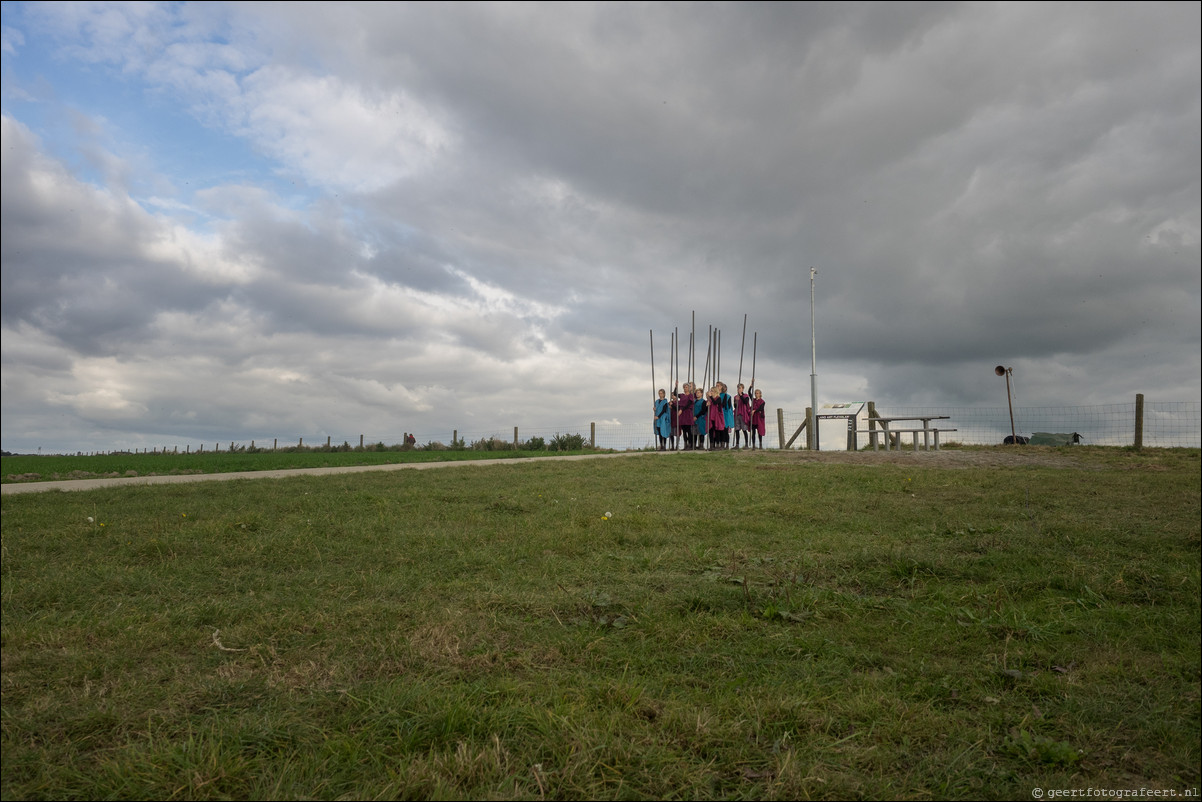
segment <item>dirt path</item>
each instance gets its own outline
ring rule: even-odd
[[[1028,465],[1080,467],[1075,460],[1049,448],[1027,446],[1020,449],[946,449],[938,451],[830,451],[824,452],[767,450],[728,452],[712,455],[718,458],[725,456],[737,459],[766,459],[774,464],[811,463],[881,465],[907,465],[944,468],[994,467]],[[530,459],[565,461],[602,458],[676,456],[686,452],[622,452],[600,454],[540,457],[525,459],[494,459],[311,468],[202,474],[176,474],[0,484],[0,495],[57,491],[77,491],[133,485],[173,484],[206,481],[228,481],[242,479],[265,479],[378,471],[421,470],[440,468],[526,464]]]

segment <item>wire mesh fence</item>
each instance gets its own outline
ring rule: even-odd
[[[422,449],[527,450],[576,450],[583,446],[617,450],[654,449],[656,440],[649,421],[641,423],[592,422],[557,426],[500,426],[490,429],[459,430],[453,429],[420,433],[397,432],[381,435],[258,438],[136,449],[159,452],[269,450],[300,448],[340,450],[399,448],[410,434],[413,447]],[[1133,446],[1138,435],[1146,447],[1202,447],[1202,427],[1199,402],[1150,402],[1142,405],[1138,403],[1064,407],[1015,407],[1014,412],[1014,433],[1028,437],[1038,432],[1077,434],[1084,445]],[[878,404],[875,411],[881,417],[947,416],[936,424],[944,432],[942,444],[959,443],[971,445],[1000,444],[1011,431],[1010,411],[1007,407],[897,406]],[[763,445],[770,448],[807,448],[807,435],[801,428],[806,419],[805,410],[770,412]],[[850,427],[845,419],[820,419],[818,444],[823,451],[867,447],[867,437],[859,434],[852,443],[849,430],[868,428],[865,414]]]

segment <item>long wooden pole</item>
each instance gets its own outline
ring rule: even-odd
[[[692,325],[690,335],[689,379],[691,385],[694,381],[694,374],[696,361],[695,358],[695,334],[696,330],[695,319],[695,309],[692,313]]]
[[[669,375],[668,386],[672,386],[674,376],[673,351],[675,347],[675,331],[670,336],[669,367]]]
[[[744,318],[742,335],[740,353],[740,361],[738,379],[738,383],[742,384],[741,378],[743,363],[743,359],[745,343],[745,338],[747,318],[747,314],[745,313]]]
[[[751,380],[751,388],[754,388],[755,382],[755,372],[756,350],[756,346],[758,338],[758,332],[753,334],[753,358]]]
[[[715,366],[714,379],[716,383],[720,381],[720,364],[721,342],[721,336],[720,329],[715,328],[715,334],[716,338],[715,343]]]
[[[690,332],[690,339],[688,363],[688,383],[692,385],[694,378],[694,365],[693,354],[695,350],[694,336],[693,332]]]
[[[650,339],[651,361],[651,372],[653,395],[653,403],[656,397],[654,371],[654,353],[653,334],[653,330],[649,330]]]

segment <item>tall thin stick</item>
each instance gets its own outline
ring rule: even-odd
[[[745,313],[744,318],[742,336],[740,351],[740,358],[738,379],[738,383],[742,384],[741,378],[743,362],[743,358],[745,342],[745,338],[747,318],[747,314]]]
[[[754,388],[755,380],[755,369],[756,351],[756,347],[758,336],[758,332],[753,334],[753,358],[751,380],[751,387]]]
[[[721,343],[721,334],[720,329],[715,329],[716,338],[715,345],[715,371],[714,375],[715,383],[720,382],[720,365]]]
[[[653,330],[649,330],[650,338],[651,360],[651,372],[653,391],[653,402],[656,397],[655,384],[654,351],[653,334]]]
[[[695,350],[694,335],[691,331],[690,336],[689,352],[688,365],[688,382],[691,386],[694,381],[694,367],[693,354]]]
[[[672,386],[674,374],[673,356],[673,352],[675,345],[675,333],[670,335],[669,367],[669,375],[668,386]]]

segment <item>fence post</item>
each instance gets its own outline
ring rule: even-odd
[[[363,449],[364,445],[364,436],[362,433],[360,436],[360,442],[359,446],[361,450]]]
[[[303,446],[303,437],[299,438],[298,439],[298,448],[304,447]]]
[[[273,452],[277,450],[278,448],[278,438],[273,438]]]
[[[595,422],[590,422],[590,448],[595,448],[595,430],[596,426]]]
[[[783,409],[778,407],[777,412],[778,434],[778,448],[783,449],[785,444],[784,431],[784,426]]]
[[[1143,443],[1144,407],[1144,395],[1141,393],[1136,394],[1135,413],[1134,449],[1138,450],[1142,449]]]
[[[453,430],[452,445],[454,448],[458,440],[457,434],[457,430]]]
[[[818,422],[816,416],[816,411],[810,407],[806,408],[806,419],[809,424],[807,427],[807,450],[816,450]]]
[[[514,428],[514,439],[513,441],[514,449],[517,450],[519,446],[519,431],[516,425]]]

